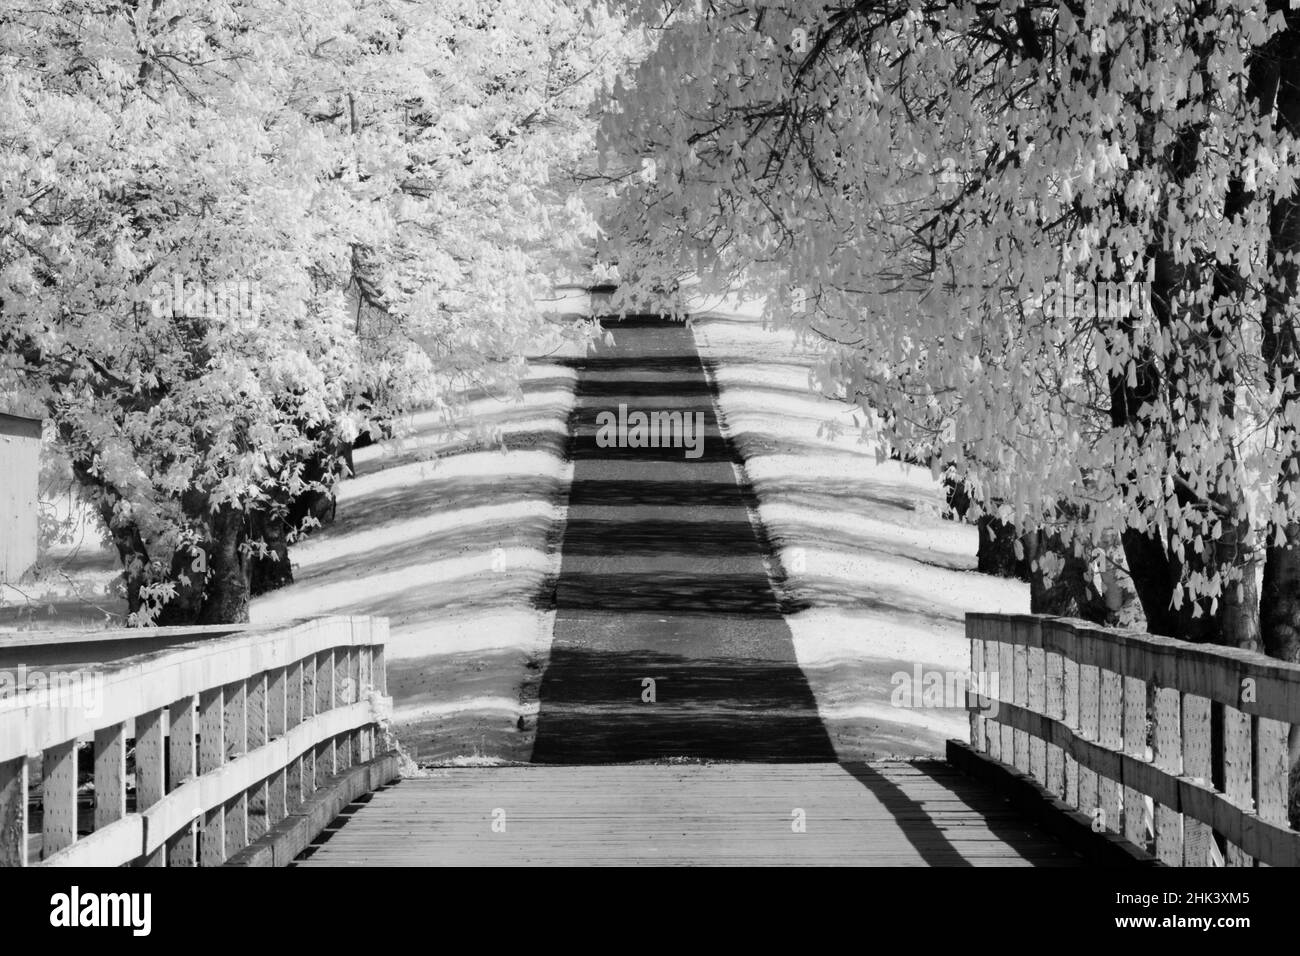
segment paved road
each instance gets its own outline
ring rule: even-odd
[[[608,324],[616,341],[580,363],[569,451],[575,467],[556,596],[557,615],[550,661],[542,679],[534,762],[588,764],[678,757],[757,761],[829,761],[835,756],[808,684],[796,661],[791,634],[779,611],[738,474],[734,448],[720,436],[712,389],[688,328],[659,319],[635,318]],[[632,412],[681,412],[704,424],[704,437],[693,458],[682,433],[683,447],[601,447],[597,440],[600,413],[617,414],[626,405],[628,442],[637,438]]]

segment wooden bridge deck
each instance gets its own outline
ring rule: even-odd
[[[728,865],[760,865],[1075,866],[1082,862],[1053,838],[1028,826],[1007,804],[942,762],[892,762],[861,764],[643,764],[588,766],[518,766],[443,769],[390,786],[351,806],[297,865]],[[806,830],[794,832],[795,810],[803,810]]]

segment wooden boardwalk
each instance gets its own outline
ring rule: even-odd
[[[941,761],[893,762],[862,764],[644,764],[589,766],[521,766],[444,769],[391,786],[350,807],[296,865],[709,865],[1074,866],[1082,862],[1055,840],[1025,824],[1009,806]],[[802,811],[805,829],[796,833],[797,811]]]

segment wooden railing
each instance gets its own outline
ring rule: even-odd
[[[1247,651],[1102,628],[1079,621],[1027,615],[970,614],[965,621],[972,654],[971,745],[976,750],[1027,775],[1067,805],[1169,865],[1300,865],[1300,833],[1288,826],[1288,743],[1292,726],[1300,723],[1300,667]]]
[[[76,671],[71,681],[64,666],[62,685],[21,682],[28,689],[0,697],[0,865],[219,865],[227,863],[281,863],[293,858],[349,800],[396,777],[397,759],[386,732],[385,619],[330,617],[268,630],[250,629],[209,639],[197,632],[190,643]],[[93,746],[93,812],[79,798],[79,750]],[[39,816],[39,828],[29,828],[29,813]]]

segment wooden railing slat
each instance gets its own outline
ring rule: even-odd
[[[1224,794],[1236,806],[1249,811],[1253,811],[1253,781],[1251,717],[1234,707],[1224,705]],[[1228,846],[1224,861],[1230,866],[1251,866],[1254,860],[1235,841]]]
[[[1180,695],[1176,689],[1157,687],[1155,691],[1153,760],[1156,766],[1169,773],[1181,775],[1183,771]],[[1176,807],[1157,801],[1154,806],[1154,833],[1156,857],[1167,865],[1176,866],[1181,864],[1183,859],[1183,817]]]
[[[168,762],[167,792],[171,793],[186,784],[195,777],[197,770],[197,741],[196,698],[188,696],[173,703],[169,709]],[[192,816],[184,830],[173,835],[166,841],[168,867],[193,867],[197,861],[196,821]]]
[[[199,696],[199,780],[218,770],[225,763],[226,746],[224,740],[225,686],[204,691]],[[226,854],[225,824],[226,818],[224,807],[207,808],[203,816],[198,855],[200,865],[205,867],[218,866],[225,862]]]
[[[28,763],[26,757],[20,757],[0,763],[0,867],[27,866],[28,841],[27,805],[28,797]]]
[[[45,749],[42,761],[42,857],[46,858],[71,845],[77,838],[77,743],[76,739]]]
[[[240,681],[227,686],[225,697],[225,761],[229,762],[248,752],[248,681]],[[225,858],[232,857],[247,845],[249,832],[248,817],[249,798],[245,792],[230,799],[225,809]]]
[[[1124,751],[1143,760],[1147,760],[1148,714],[1147,684],[1143,681],[1132,677],[1122,677],[1123,710],[1122,733],[1122,744]],[[1125,786],[1122,791],[1123,834],[1128,841],[1140,847],[1147,846],[1148,830],[1154,827],[1146,805],[1146,795],[1133,787]]]
[[[98,830],[120,819],[125,815],[126,797],[126,738],[124,725],[116,724],[96,732],[94,739],[94,829]]]
[[[163,725],[163,711],[157,708],[142,715],[136,720],[135,758],[136,811],[141,812],[154,805],[165,796],[165,747]],[[147,855],[143,863],[148,866],[163,866],[166,857],[162,850]]]

